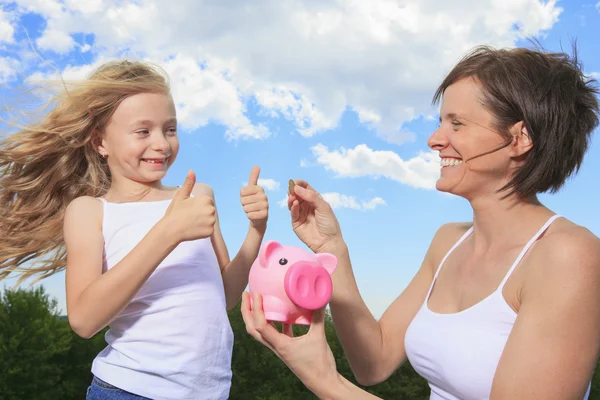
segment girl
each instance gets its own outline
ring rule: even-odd
[[[94,376],[87,399],[227,399],[230,386],[233,337],[226,311],[235,305],[247,284],[249,268],[256,257],[266,229],[269,202],[258,184],[259,168],[252,169],[248,185],[241,192],[241,202],[250,221],[247,236],[237,256],[231,261],[221,233],[212,190],[209,186],[195,182],[195,174],[190,171],[180,188],[165,187],[161,181],[176,158],[179,148],[176,113],[166,74],[142,62],[105,63],[85,81],[75,83],[53,100],[54,108],[44,119],[4,139],[0,145],[0,271],[2,278],[15,271],[24,279],[37,274],[46,277],[66,267],[67,312],[71,327],[80,337],[89,338],[107,326],[106,338],[108,345],[93,361],[92,370]],[[26,262],[37,258],[37,265],[25,266]]]
[[[598,125],[598,91],[595,82],[584,75],[575,57],[525,49],[500,50],[483,47],[471,52],[453,69],[439,87],[434,99],[441,99],[440,124],[427,143],[441,155],[441,173],[436,189],[466,198],[473,210],[473,222],[444,224],[434,236],[416,276],[377,322],[361,298],[352,271],[349,253],[336,218],[331,208],[306,181],[298,181],[288,200],[295,234],[315,252],[334,253],[340,262],[333,276],[335,289],[330,305],[336,331],[357,381],[366,386],[386,380],[405,360],[429,382],[432,400],[527,399],[580,399],[589,397],[590,383],[600,352],[600,239],[585,228],[557,215],[538,201],[537,193],[558,190],[581,164],[592,132]],[[241,308],[249,333],[276,352],[294,372],[320,399],[375,399],[339,375],[324,335],[323,314],[315,313],[313,326],[305,337],[292,339],[266,322],[258,294],[252,308],[246,293]]]

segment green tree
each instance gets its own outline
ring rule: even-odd
[[[88,340],[82,339],[73,332],[66,318],[59,316],[56,305],[56,299],[51,299],[42,286],[30,289],[5,290],[0,299],[0,400],[28,400],[83,399],[92,378],[91,363],[95,356],[106,344],[103,337],[105,330]]]
[[[90,370],[93,359],[106,345],[104,339],[105,329],[87,341],[79,337],[71,330],[66,318],[58,315],[55,300],[49,298],[42,287],[33,289],[5,290],[0,299],[0,400],[79,400],[83,398],[92,378]],[[274,354],[247,334],[238,306],[228,313],[235,336],[232,367],[233,378],[230,396],[231,400],[297,400],[316,398]],[[364,389],[384,399],[408,399],[413,400],[428,399],[430,394],[427,384],[412,368],[409,363],[405,363],[384,382]],[[351,382],[356,383],[336,335],[331,319],[327,315],[326,334],[336,360],[338,369]],[[600,365],[593,377],[591,399],[600,399]],[[295,326],[295,335],[305,334],[307,327]]]
[[[57,399],[62,395],[61,384],[64,367],[58,361],[68,353],[70,346],[70,333],[68,328],[58,317],[55,300],[49,299],[42,286],[31,290],[4,290],[0,299],[0,398],[7,400],[40,399]]]

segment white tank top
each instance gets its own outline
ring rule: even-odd
[[[496,290],[480,302],[460,312],[448,314],[442,314],[431,311],[428,306],[429,297],[442,267],[448,257],[473,231],[472,226],[446,254],[437,270],[424,302],[405,333],[405,348],[408,359],[415,371],[427,380],[431,389],[431,400],[478,400],[489,399],[496,368],[517,316],[513,309],[506,302],[502,293],[503,288],[509,277],[531,246],[559,215],[553,215],[525,246]],[[590,387],[583,399],[588,399]]]
[[[105,338],[109,345],[93,360],[92,373],[101,379],[124,390],[157,400],[188,399],[228,399],[232,375],[231,364],[233,333],[227,316],[223,282],[215,253],[209,238],[181,243],[166,257],[136,294],[130,303],[109,325]],[[104,251],[103,272],[107,271],[124,258],[142,239],[164,214],[171,200],[151,202],[110,203],[101,198],[104,204],[104,213],[102,230],[105,242]]]

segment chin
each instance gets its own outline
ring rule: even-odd
[[[441,178],[436,183],[435,187],[437,191],[451,195],[462,197],[465,197],[463,192],[455,189],[456,183],[452,183],[445,179]]]

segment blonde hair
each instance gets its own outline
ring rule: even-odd
[[[149,92],[169,93],[169,79],[161,68],[142,62],[116,61],[103,64],[85,80],[70,82],[60,81],[61,89],[48,104],[51,109],[40,121],[17,127],[18,131],[0,140],[0,280],[15,272],[19,277],[17,284],[34,275],[40,275],[36,281],[47,277],[63,269],[66,264],[66,250],[64,244],[62,228],[64,212],[70,202],[80,196],[102,196],[110,186],[110,173],[105,160],[97,151],[98,139],[115,110],[123,99],[132,95]]]

